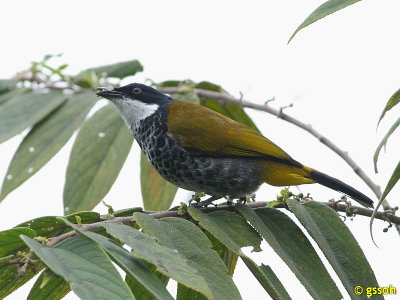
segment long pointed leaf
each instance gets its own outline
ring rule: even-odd
[[[16,264],[9,264],[10,260],[18,258],[17,252],[26,253],[30,250],[21,239],[19,235],[23,234],[32,238],[36,236],[36,234],[34,230],[24,227],[18,227],[0,232],[0,300],[24,284],[39,272],[43,267],[42,265],[38,265],[34,268],[30,268],[23,274],[18,275],[19,266]]]
[[[400,117],[391,127],[380,143],[375,151],[373,158],[375,173],[377,173],[378,172],[377,165],[378,158],[382,148],[385,146],[388,140],[391,135],[397,128],[400,124]]]
[[[132,248],[134,254],[138,257],[156,266],[158,271],[167,276],[175,280],[198,290],[210,296],[210,292],[203,278],[198,275],[196,270],[191,267],[183,256],[176,252],[176,250],[159,244],[156,239],[126,225],[110,224],[103,224],[109,234],[120,240],[130,247]]]
[[[64,222],[73,228],[73,229],[95,242],[107,252],[114,260],[126,273],[134,278],[141,288],[145,289],[148,293],[158,299],[174,299],[169,293],[162,282],[151,272],[147,266],[121,246],[117,244],[112,240],[96,233],[87,231],[83,231],[77,226],[64,219]],[[127,226],[123,228],[130,233],[133,229]],[[113,229],[122,229],[118,226]],[[106,229],[108,224],[105,224]]]
[[[51,91],[47,93],[42,93],[38,92],[19,94],[8,101],[1,106],[0,115],[0,143],[14,136],[42,119],[62,103],[68,96],[56,91]]]
[[[55,273],[61,276],[70,283],[72,290],[83,300],[89,299],[110,300],[135,299],[130,290],[103,250],[101,250],[97,244],[85,237],[79,236],[68,239],[56,245],[56,248],[48,248],[33,240],[25,236],[20,236],[24,241],[45,264]]]
[[[400,178],[400,160],[399,162],[392,174],[383,192],[376,209],[380,206],[382,202],[390,192],[399,180]]]
[[[390,98],[387,103],[383,111],[382,112],[380,117],[378,121],[378,126],[383,117],[385,116],[386,112],[390,110],[400,102],[400,89],[398,89]]]
[[[70,138],[76,129],[80,126],[88,112],[97,101],[96,97],[91,92],[74,96],[69,99],[44,119],[35,125],[19,146],[10,164],[2,185],[0,200],[4,199],[6,195],[15,189],[28,179],[44,166],[65,144]]]
[[[40,275],[37,279],[28,296],[26,300],[49,300],[47,299],[56,300],[61,299],[70,292],[70,286],[61,276],[57,275],[49,269],[45,269]]]
[[[174,199],[178,187],[170,183],[160,176],[154,168],[148,161],[145,155],[142,152],[141,157],[141,165],[140,170],[141,184],[141,188],[144,206],[145,209],[150,210],[159,211],[168,209]]]
[[[130,61],[122,62],[109,65],[102,66],[88,69],[81,73],[85,72],[89,73],[94,72],[94,73],[99,75],[103,73],[106,73],[108,77],[115,77],[121,79],[125,77],[134,75],[138,72],[139,72],[143,71],[143,67],[138,60],[132,60]]]
[[[355,3],[360,1],[362,0],[329,0],[321,5],[308,16],[300,25],[295,31],[290,38],[288,42],[289,43],[300,30],[321,19],[335,12]]]
[[[362,250],[348,228],[333,210],[325,205],[317,202],[308,202],[303,204],[291,199],[288,202],[289,207],[311,236],[317,243],[327,259],[334,269],[352,299],[365,299],[364,295],[356,295],[353,287],[358,286],[366,287],[371,286],[379,286],[377,282],[374,274]],[[383,295],[375,295],[376,298],[383,299]]]
[[[316,299],[341,299],[342,296],[323,264],[318,255],[307,238],[298,226],[285,214],[276,209],[270,208],[262,208],[254,211],[244,205],[240,205],[238,210],[245,218],[264,238],[267,242],[289,267],[311,295]]]
[[[149,216],[142,213],[135,213],[134,218],[144,232],[157,238],[160,244],[166,247],[176,250],[178,254],[186,259],[189,266],[197,271],[199,276],[205,280],[209,290],[205,289],[199,290],[199,286],[190,288],[201,292],[210,299],[217,299],[219,300],[228,299],[232,300],[241,298],[238,290],[231,278],[227,273],[226,267],[216,252],[211,249],[211,243],[200,229],[190,222],[186,220],[178,218],[165,218],[161,220],[156,220]]]
[[[268,293],[273,299],[290,299],[290,297],[280,282],[272,271],[272,270],[263,268],[257,264],[247,256],[242,253],[241,248],[247,246],[252,246],[254,250],[252,251],[260,251],[261,236],[240,216],[231,212],[223,211],[206,214],[200,210],[189,206],[188,210],[189,214],[204,228],[231,251],[240,257],[249,269]]]
[[[98,111],[87,121],[83,125],[74,143],[67,169],[64,191],[64,208],[65,212],[76,212],[82,210],[90,210],[99,203],[108,192],[115,181],[124,163],[132,145],[133,138],[126,127],[119,115],[111,105],[107,105]]]

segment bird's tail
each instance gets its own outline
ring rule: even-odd
[[[373,207],[373,201],[368,197],[354,188],[339,180],[326,174],[305,166],[293,160],[288,161],[269,161],[265,163],[265,168],[264,181],[271,185],[277,186],[298,185],[303,184],[318,183],[329,188],[345,194],[366,207]]]
[[[354,188],[339,180],[335,178],[321,172],[312,169],[309,173],[309,178],[320,184],[329,188],[345,194],[359,203],[364,206],[373,208],[373,201],[368,197]]]

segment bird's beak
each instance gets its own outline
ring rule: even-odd
[[[106,87],[99,87],[95,90],[97,91],[96,94],[98,96],[103,97],[109,100],[119,99],[123,97],[124,94],[112,88]]]

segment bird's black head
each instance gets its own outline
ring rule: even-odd
[[[108,99],[116,106],[117,110],[121,113],[122,117],[130,128],[135,125],[138,121],[143,120],[158,111],[160,107],[164,107],[174,100],[171,98],[146,85],[137,83],[133,83],[119,88],[107,88],[101,87],[97,88],[97,95]]]
[[[138,83],[133,83],[128,85],[113,89],[101,87],[97,88],[97,95],[109,99],[110,101],[114,101],[117,99],[125,99],[127,102],[129,99],[138,101],[149,104],[157,104],[159,105],[167,101],[172,101],[169,97],[146,85]]]

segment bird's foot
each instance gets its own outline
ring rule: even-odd
[[[189,204],[193,207],[200,208],[207,207],[209,205],[216,205],[212,203],[214,201],[219,199],[218,197],[212,196],[207,199],[200,201],[194,202],[194,201]]]

